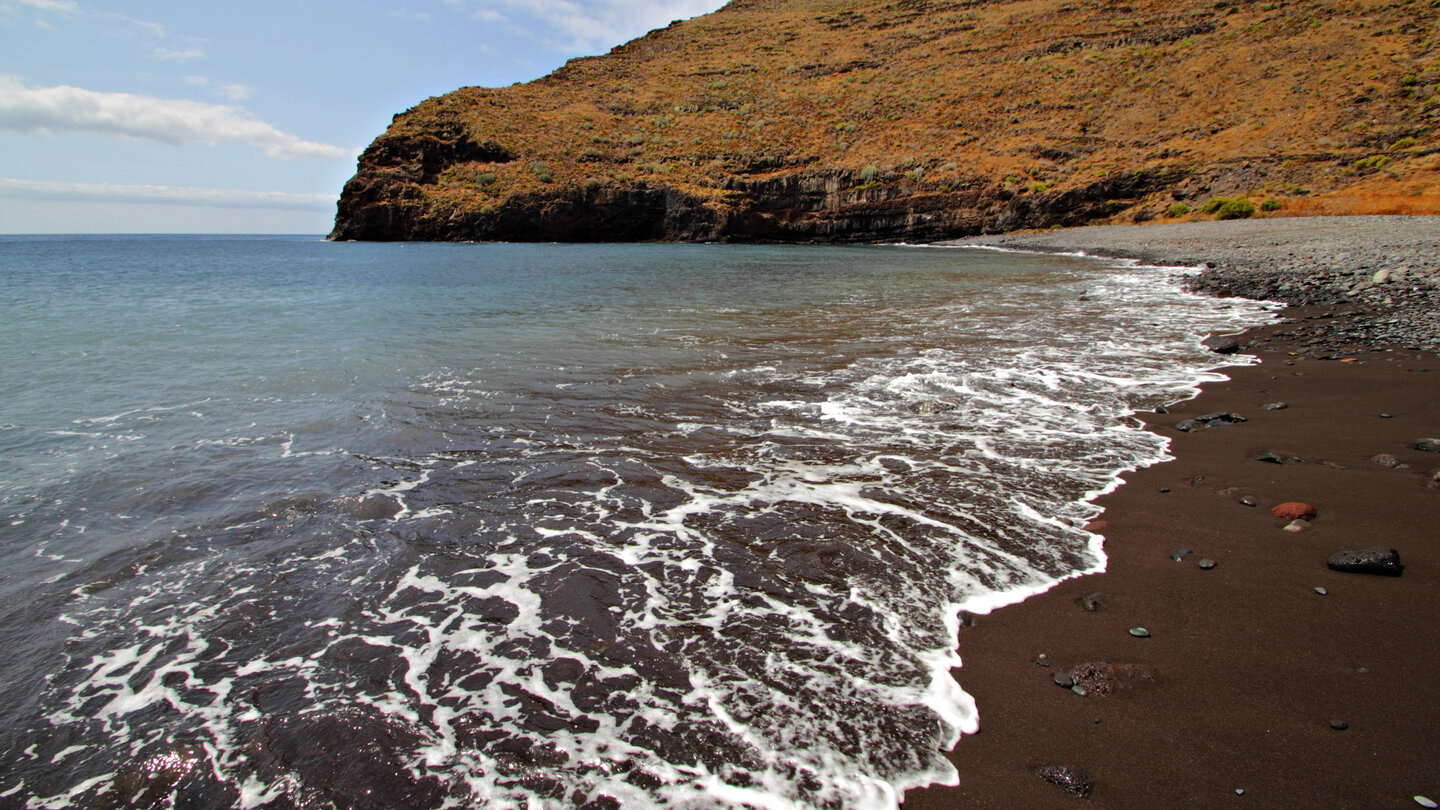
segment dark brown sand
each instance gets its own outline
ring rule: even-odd
[[[1307,357],[1284,334],[1298,325],[1266,326],[1250,334],[1263,364],[1229,370],[1231,382],[1210,385],[1199,398],[1145,418],[1151,428],[1173,439],[1173,460],[1130,474],[1125,485],[1103,499],[1108,572],[1067,581],[1044,595],[976,619],[961,631],[959,682],[979,703],[981,733],[963,738],[951,755],[961,774],[961,786],[911,791],[904,808],[1204,808],[1231,807],[1415,808],[1416,793],[1440,800],[1440,491],[1426,487],[1440,455],[1412,448],[1415,439],[1440,435],[1440,357],[1406,349],[1353,355],[1353,361]],[[1399,579],[1328,571],[1325,560],[1336,551],[1376,546],[1396,547],[1406,567]],[[1054,684],[1053,676],[1089,661],[1117,665],[1113,693],[1081,696]],[[1095,787],[1089,799],[1075,798],[1035,775],[1048,764],[1087,772]],[[1289,500],[1312,504],[1319,514],[1306,531],[1288,533],[1270,508]],[[1250,421],[1181,434],[1172,427],[1180,420],[1215,411],[1237,411]],[[1304,462],[1282,466],[1254,460],[1266,449]],[[1385,452],[1409,467],[1389,469],[1370,460]],[[1126,631],[1143,625],[1152,635],[1142,640]],[[1180,563],[1170,558],[1181,547],[1194,551]],[[1054,663],[1048,670],[1034,663],[1042,652]],[[1093,593],[1099,605],[1093,613],[1082,604]],[[1212,571],[1197,566],[1202,557],[1217,561]],[[1291,319],[1317,312],[1290,309]]]

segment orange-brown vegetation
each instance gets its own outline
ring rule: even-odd
[[[342,201],[337,236],[365,238],[545,238],[518,224],[532,220],[574,224],[603,207],[612,214],[661,217],[654,238],[828,238],[933,237],[989,229],[1161,218],[1183,201],[1194,216],[1213,195],[1273,201],[1262,214],[1440,212],[1440,93],[1440,3],[1429,0],[1160,0],[1134,4],[1100,0],[735,0],[719,11],[654,31],[603,56],[576,59],[538,81],[495,90],[467,86],[402,113],[366,154]],[[554,226],[559,238],[597,234]]]

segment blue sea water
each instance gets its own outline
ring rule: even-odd
[[[942,752],[975,726],[976,708],[952,678],[959,611],[988,611],[1104,563],[1098,539],[1080,529],[1121,471],[1164,458],[1164,443],[1128,418],[1131,411],[1184,397],[1216,373],[1198,338],[1262,321],[1263,305],[1184,294],[1168,269],[1121,266],[1088,258],[949,248],[654,245],[335,244],[308,237],[0,237],[0,646],[0,807],[894,807],[904,788],[956,778]]]

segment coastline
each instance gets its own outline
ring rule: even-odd
[[[1440,490],[1428,485],[1440,466],[1440,454],[1417,450],[1415,440],[1440,434],[1440,333],[1432,318],[1440,291],[1440,218],[1365,217],[1093,228],[976,238],[963,243],[1133,258],[1156,264],[1210,264],[1192,286],[1214,292],[1267,290],[1292,304],[1278,320],[1232,339],[1261,363],[1224,369],[1230,381],[1206,385],[1198,397],[1140,419],[1171,442],[1171,460],[1124,475],[1124,485],[1097,500],[1108,563],[1106,572],[1080,577],[961,627],[958,681],[979,705],[981,730],[951,751],[961,785],[908,791],[905,808],[1070,807],[1079,799],[1038,772],[1058,765],[1090,786],[1088,807],[1210,807],[1232,802],[1264,808],[1314,803],[1329,807],[1415,806],[1415,794],[1440,799],[1440,706],[1431,695],[1440,654],[1428,644],[1440,606],[1440,543],[1435,542]],[[1397,548],[1406,568],[1399,578],[1334,572],[1325,563],[1334,552],[1379,546]],[[1304,531],[1290,532],[1270,508],[1292,500],[1312,504],[1320,513]],[[1181,432],[1174,425],[1205,413],[1241,413],[1248,421]],[[1055,684],[1060,672],[1080,676],[1085,697]],[[1399,284],[1370,283],[1377,271],[1402,267]],[[1268,451],[1295,464],[1258,461]],[[1143,625],[1151,635],[1136,639],[1127,630]],[[1382,453],[1403,467],[1372,461]]]

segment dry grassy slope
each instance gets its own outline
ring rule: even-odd
[[[366,153],[342,200],[335,236],[345,238],[596,238],[576,222],[587,217],[664,216],[665,229],[640,234],[660,238],[886,238],[906,234],[919,209],[939,218],[914,236],[1102,219],[1129,221],[1161,216],[1179,199],[1195,205],[1217,194],[1282,199],[1287,213],[1440,212],[1440,0],[1158,0],[1128,4],[1097,0],[735,0],[716,13],[670,25],[597,57],[578,59],[535,82],[498,89],[463,88],[402,113]],[[558,233],[526,230],[535,221],[567,223]]]

